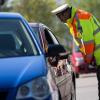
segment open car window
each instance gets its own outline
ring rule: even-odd
[[[38,52],[36,47],[29,34],[27,30],[21,21],[17,19],[0,19],[0,57],[13,57],[18,56],[16,57],[21,56],[27,56],[34,55],[38,55]]]
[[[52,34],[50,30],[46,29],[44,30],[45,32],[45,36],[48,43],[49,44],[58,44],[58,42],[54,35]]]

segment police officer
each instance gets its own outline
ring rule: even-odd
[[[56,15],[59,19],[69,27],[71,35],[72,35],[75,41],[78,45],[84,57],[85,61],[89,64],[94,63],[96,61],[97,72],[98,86],[98,90],[99,100],[100,100],[100,24],[98,20],[90,13],[80,9],[78,9],[68,5],[69,4],[65,4],[61,6],[52,11],[52,13]]]

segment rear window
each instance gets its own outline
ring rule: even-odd
[[[37,55],[38,53],[37,49],[36,48],[34,43],[29,35],[28,31],[26,29],[21,21],[17,19],[0,19],[0,57],[11,57],[20,56],[24,56]]]
[[[39,28],[40,27],[35,27],[30,25],[32,29],[32,30],[35,34],[38,40],[38,41],[40,44],[41,45],[40,37]]]

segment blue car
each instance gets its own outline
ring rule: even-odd
[[[0,100],[58,100],[58,91],[56,86],[53,81],[50,73],[47,68],[48,68],[46,62],[44,55],[39,45],[27,22],[20,14],[16,13],[0,13]],[[47,56],[52,56],[52,54],[47,54]],[[50,49],[56,48],[54,47],[50,47]]]

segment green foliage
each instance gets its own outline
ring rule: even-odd
[[[57,5],[55,1],[56,0],[14,0],[13,5],[13,11],[21,13],[29,22],[40,22],[45,24],[49,27],[50,27],[53,32],[54,33],[59,37],[61,38],[61,42],[62,41],[65,35],[63,34],[66,34],[66,26],[62,23],[58,19],[56,16],[51,13],[52,10],[57,7]]]
[[[76,7],[87,11],[91,13],[96,17],[97,17],[100,22],[100,10],[99,12],[100,8],[100,0],[66,0],[66,3],[72,4],[71,5]]]
[[[38,1],[34,0],[20,0],[20,4],[18,4],[14,7],[13,11],[16,11],[21,13],[28,21],[33,22],[40,22],[50,26],[53,24],[53,17],[51,15],[51,11],[53,8],[54,6],[55,8],[55,2],[52,0],[36,0]]]

